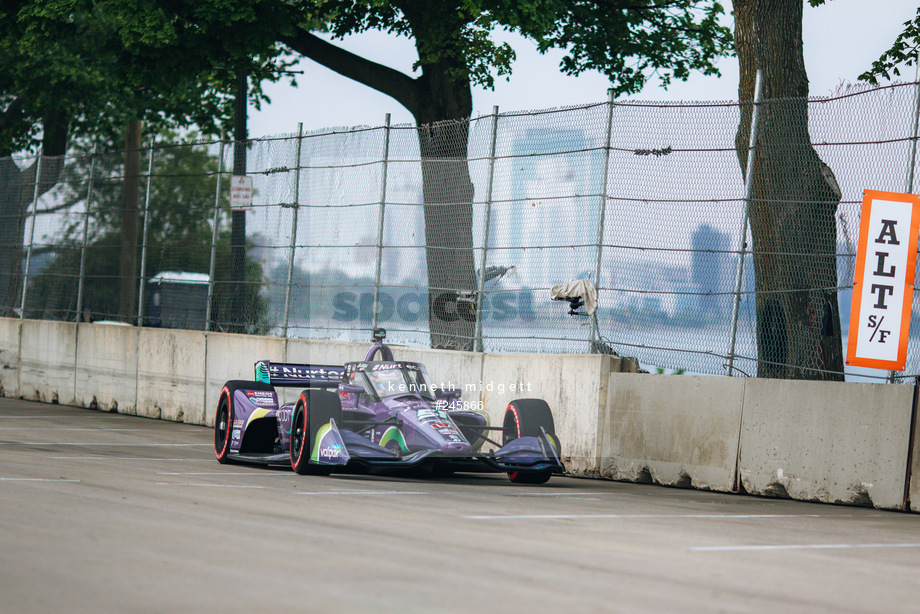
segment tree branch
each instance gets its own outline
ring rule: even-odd
[[[374,89],[395,99],[416,117],[419,105],[417,91],[418,81],[401,72],[354,54],[328,42],[301,28],[297,28],[293,36],[281,38],[281,42],[302,55],[342,75]]]

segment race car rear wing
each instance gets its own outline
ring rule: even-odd
[[[287,363],[275,363],[268,361],[256,361],[255,366],[255,377],[257,381],[280,387],[303,387],[326,388],[336,387],[341,383],[345,370],[345,366],[329,365],[311,365]]]

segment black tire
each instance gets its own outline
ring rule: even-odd
[[[544,432],[551,437],[559,453],[559,445],[555,430],[552,413],[547,403],[541,399],[519,399],[511,402],[506,410],[503,422],[503,446],[519,437],[532,436],[540,436]],[[542,484],[549,480],[552,474],[550,470],[538,471],[508,472],[509,478],[513,483],[530,484]]]
[[[305,390],[301,393],[294,410],[292,422],[290,453],[291,465],[295,472],[302,475],[329,475],[334,467],[330,465],[319,465],[310,463],[310,457],[313,447],[316,434],[320,427],[334,419],[337,423],[341,423],[342,410],[340,400],[336,394],[322,390]]]
[[[259,390],[274,391],[273,387],[262,382],[239,380],[234,380],[226,382],[220,394],[215,417],[215,454],[219,463],[224,464],[231,462],[229,454],[231,436],[235,414],[233,404],[234,393],[238,390]]]

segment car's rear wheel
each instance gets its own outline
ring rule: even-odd
[[[228,453],[229,449],[233,418],[232,407],[230,399],[231,394],[225,394],[227,388],[224,388],[220,397],[215,418],[215,452],[218,462],[225,464],[229,462]]]
[[[230,445],[235,422],[234,395],[237,390],[248,390],[275,391],[272,386],[262,382],[238,380],[233,380],[225,383],[219,397],[215,418],[215,433],[214,438],[215,452],[218,462],[224,464],[230,462]]]
[[[299,474],[306,475],[329,475],[334,467],[330,465],[321,465],[310,462],[317,431],[331,420],[341,421],[341,406],[338,396],[330,392],[319,390],[304,390],[300,396],[294,409],[292,425],[290,455],[292,468]]]
[[[530,436],[540,436],[545,432],[552,440],[558,449],[558,438],[556,437],[553,416],[548,404],[543,399],[521,399],[510,402],[506,410],[503,422],[503,446],[518,438]],[[509,472],[509,477],[512,482],[526,484],[542,484],[549,480],[552,474],[551,470],[521,471]]]

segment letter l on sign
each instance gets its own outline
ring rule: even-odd
[[[846,364],[851,365],[900,371],[905,368],[913,296],[920,215],[920,199],[915,195],[865,190],[863,202],[854,281],[854,290],[850,321]]]

